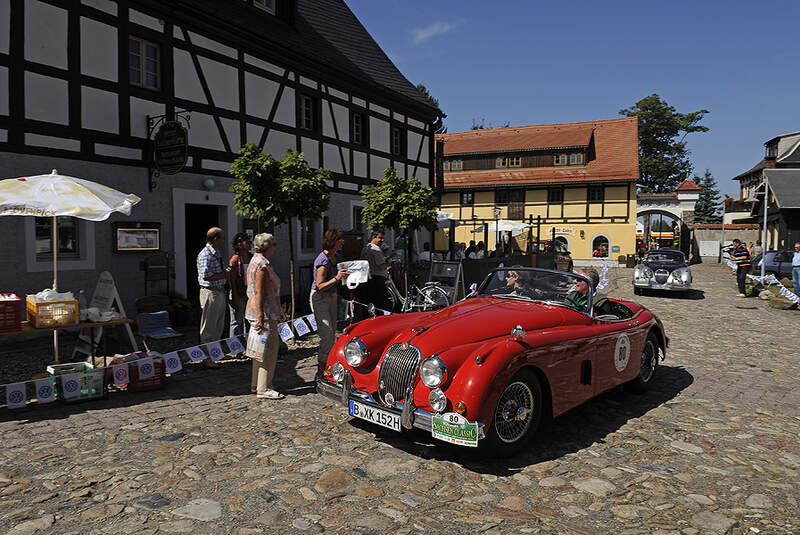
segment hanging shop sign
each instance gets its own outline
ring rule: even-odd
[[[166,174],[175,174],[181,171],[185,166],[188,160],[188,131],[177,121],[167,121],[162,124],[153,139],[154,147],[154,163],[160,172]]]

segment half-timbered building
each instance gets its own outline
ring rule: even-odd
[[[636,226],[636,182],[639,176],[637,119],[633,117],[585,122],[514,127],[437,135],[437,157],[441,162],[441,181],[437,181],[443,211],[453,215],[455,222],[455,242],[483,241],[484,234],[472,232],[499,218],[537,226],[541,239],[554,236],[568,247],[576,264],[634,254]],[[489,232],[488,250],[493,250],[496,238]],[[440,234],[437,248],[446,247],[446,239]],[[518,241],[524,250],[526,232]]]
[[[437,112],[392,63],[342,0],[0,0],[0,174],[2,178],[47,173],[56,168],[60,173],[93,180],[142,198],[129,218],[117,214],[102,224],[63,217],[59,243],[60,287],[91,289],[99,271],[111,270],[127,306],[145,291],[141,262],[154,252],[144,247],[116,247],[118,227],[158,229],[158,251],[170,254],[174,267],[174,289],[191,297],[196,293],[195,256],[204,244],[205,229],[216,224],[230,237],[251,225],[235,215],[229,168],[240,147],[251,141],[278,159],[289,149],[302,152],[312,167],[331,170],[332,205],[321,221],[296,221],[275,230],[280,244],[274,260],[288,293],[288,232],[295,232],[300,285],[310,285],[310,267],[326,227],[349,229],[360,227],[361,189],[381,178],[389,166],[430,186],[433,177],[431,124]],[[7,253],[0,256],[3,290],[26,294],[49,286],[52,252],[49,220],[5,216],[0,223]],[[177,123],[188,132],[185,166],[179,153],[167,151],[160,175],[154,165],[153,138],[164,123]]]

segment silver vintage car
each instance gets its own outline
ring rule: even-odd
[[[692,277],[691,270],[686,261],[684,254],[679,250],[663,248],[648,251],[634,268],[633,279],[634,294],[640,295],[646,290],[665,290],[687,292],[691,289]]]

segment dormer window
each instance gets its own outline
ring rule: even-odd
[[[253,5],[270,13],[274,15],[275,13],[275,0],[253,0]]]
[[[766,146],[766,153],[765,157],[768,158],[776,158],[777,156],[778,148],[778,144],[776,143],[772,143]]]
[[[582,165],[584,162],[583,153],[571,153],[569,157],[569,165]]]

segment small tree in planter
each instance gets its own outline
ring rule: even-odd
[[[384,171],[384,177],[373,186],[364,188],[362,195],[366,205],[362,215],[364,223],[373,229],[391,228],[400,230],[405,240],[406,265],[410,267],[410,240],[411,232],[424,227],[431,231],[437,227],[436,210],[436,201],[431,188],[422,185],[418,179],[412,177],[404,179],[398,177],[396,169],[387,167]],[[406,269],[405,290],[407,294],[407,271]]]
[[[254,144],[250,143],[240,150],[240,156],[234,161],[230,172],[238,179],[231,185],[231,191],[235,192],[234,203],[238,215],[253,218],[261,218],[276,225],[292,222],[292,218],[307,219],[319,219],[329,206],[330,196],[326,180],[330,178],[330,172],[322,169],[316,170],[312,169],[305,160],[303,154],[289,150],[282,161],[276,161],[269,153],[262,153]],[[291,306],[290,315],[293,322],[295,311],[295,289],[294,278],[295,268],[294,245],[294,233],[291,223],[289,233]]]

